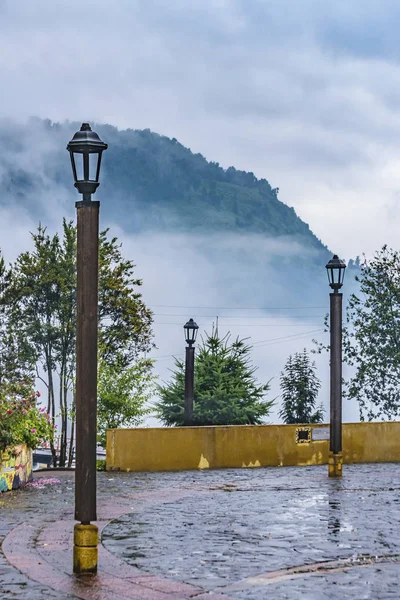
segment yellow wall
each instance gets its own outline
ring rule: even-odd
[[[162,471],[207,468],[281,466],[324,464],[328,462],[329,444],[327,440],[296,443],[296,425],[263,425],[261,426],[236,426],[124,429],[108,430],[107,435],[107,469],[139,471]],[[384,422],[382,423],[352,423],[343,425],[343,463],[374,462],[391,462],[400,460],[400,422]],[[314,431],[328,425],[308,425]]]

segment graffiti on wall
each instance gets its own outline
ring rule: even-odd
[[[0,470],[0,492],[10,491],[18,488],[32,480],[32,450],[24,444],[17,446],[11,450],[5,452],[1,455]]]

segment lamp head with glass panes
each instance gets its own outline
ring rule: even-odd
[[[188,322],[184,325],[185,339],[187,343],[190,347],[193,346],[196,340],[197,334],[199,328],[195,321],[191,317]]]
[[[338,293],[341,288],[342,287],[345,273],[346,265],[343,260],[339,259],[338,255],[334,255],[326,265],[327,273],[330,287],[333,289],[334,293]]]
[[[75,183],[73,184],[83,196],[83,201],[91,201],[91,195],[95,193],[99,185],[99,181],[102,153],[108,146],[99,137],[97,133],[93,131],[88,123],[82,123],[80,130],[76,132],[71,141],[68,143],[67,148],[70,154],[72,169]]]

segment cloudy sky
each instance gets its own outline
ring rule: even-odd
[[[0,0],[0,118],[11,118],[23,122],[31,116],[62,120],[107,122],[120,128],[148,128],[177,139],[187,146],[226,167],[230,165],[250,171],[280,188],[280,200],[292,206],[327,246],[347,259],[364,253],[371,254],[384,243],[399,247],[400,135],[400,44],[398,40],[400,2],[390,0],[184,0]],[[177,292],[168,302],[175,305],[184,292],[180,270],[167,275],[167,266],[186,254],[179,239],[172,242],[165,263],[165,283],[144,239],[124,239],[127,248],[132,251],[145,282],[145,298],[151,305],[169,304],[160,300],[161,285]],[[299,332],[289,320],[285,327],[258,332],[255,360],[263,379],[278,375],[289,352],[302,349],[303,340],[280,346],[279,338]],[[197,302],[211,307],[209,322],[219,306],[230,306],[230,298],[217,289],[218,276],[198,255],[191,259],[204,274],[203,296],[196,292]],[[171,367],[170,355],[181,350],[182,334],[180,327],[168,336],[155,319],[160,364]],[[2,211],[3,246],[12,259],[17,251],[14,212]],[[22,214],[17,224],[22,236],[33,224]],[[314,311],[319,325],[324,310],[318,306]],[[279,339],[270,350],[260,342]],[[328,376],[326,358],[322,361],[325,382]],[[355,418],[357,411],[352,409],[346,418]],[[54,220],[61,218],[55,207]]]
[[[328,246],[346,257],[372,252],[384,243],[398,245],[400,132],[400,81],[398,29],[400,5],[396,0],[265,0],[56,0],[0,0],[0,70],[1,92],[0,115],[21,120],[33,115],[59,120],[93,120],[111,123],[119,127],[146,128],[177,138],[186,145],[225,166],[234,165],[268,179],[274,187],[280,187],[280,199],[293,207]]]

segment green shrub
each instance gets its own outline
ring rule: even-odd
[[[25,443],[31,448],[36,448],[37,446],[52,440],[54,435],[54,428],[50,418],[45,409],[38,406],[38,402],[39,392],[34,392],[30,386],[21,384],[8,389],[4,387],[0,392],[0,451],[4,451],[6,447],[19,444]]]

